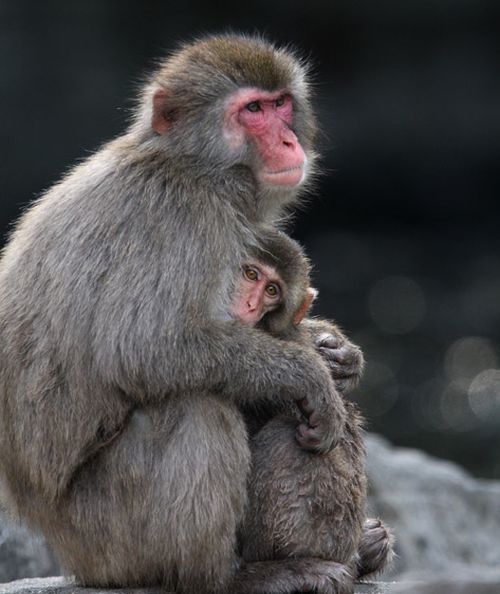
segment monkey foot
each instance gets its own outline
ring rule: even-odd
[[[240,570],[230,591],[234,594],[294,594],[298,592],[314,592],[320,594],[353,594],[353,578],[347,566],[331,561],[314,558],[296,558],[292,559],[277,560],[249,563]]]
[[[389,529],[378,519],[372,519],[368,518],[365,522],[357,554],[355,559],[356,575],[357,578],[364,578],[380,572],[392,561],[394,554],[393,549],[394,537]]]

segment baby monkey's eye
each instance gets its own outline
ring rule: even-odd
[[[257,281],[259,278],[259,274],[257,270],[256,269],[249,266],[245,266],[243,270],[244,277],[248,280],[251,281]]]
[[[284,105],[285,101],[285,95],[282,95],[276,99],[275,104],[276,107],[280,107]]]
[[[246,105],[246,109],[251,112],[254,113],[259,112],[261,109],[260,105],[258,101],[254,101]]]
[[[280,295],[280,289],[278,285],[274,283],[271,283],[266,286],[266,292],[268,296],[274,298],[278,298]]]

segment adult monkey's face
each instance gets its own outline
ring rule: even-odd
[[[230,147],[238,150],[244,142],[249,142],[253,147],[255,156],[254,171],[258,180],[265,185],[295,187],[304,180],[305,174],[306,154],[292,129],[293,121],[293,102],[291,94],[285,90],[274,92],[266,92],[255,88],[253,89],[242,89],[231,95],[226,105],[224,136]]]

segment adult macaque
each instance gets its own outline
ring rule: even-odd
[[[293,55],[258,38],[221,35],[187,45],[166,59],[145,87],[130,129],[71,171],[22,216],[0,261],[0,476],[8,488],[13,508],[46,536],[66,568],[83,584],[99,586],[160,585],[180,593],[234,592],[281,594],[301,590],[341,593],[342,567],[323,559],[284,560],[240,565],[235,534],[244,514],[250,454],[240,407],[244,402],[286,400],[297,402],[304,414],[295,436],[303,449],[328,453],[344,435],[346,411],[325,363],[314,347],[320,331],[312,330],[308,344],[286,342],[260,329],[226,319],[242,263],[260,244],[260,224],[274,225],[297,199],[314,161],[313,144],[315,129],[304,67]]]
[[[248,561],[313,557],[331,559],[343,565],[342,587],[348,592],[355,579],[381,571],[392,556],[392,536],[379,519],[366,519],[366,479],[364,465],[365,458],[360,425],[361,419],[354,405],[346,401],[347,415],[344,436],[333,451],[322,454],[310,454],[299,447],[294,439],[295,427],[301,422],[296,409],[285,403],[280,412],[278,403],[274,403],[274,410],[250,408],[246,411],[246,419],[252,436],[252,470],[249,482],[249,506],[241,537],[243,558]],[[316,292],[309,287],[309,265],[300,254],[300,248],[286,236],[275,234],[259,257],[244,264],[232,309],[233,315],[248,324],[263,323],[272,331],[289,339],[304,340],[299,325],[309,308]],[[342,336],[337,327],[331,325],[331,333],[344,343],[344,350],[358,360],[357,376],[361,374],[363,361],[359,349]],[[332,351],[330,357],[339,356],[339,366],[347,359]]]

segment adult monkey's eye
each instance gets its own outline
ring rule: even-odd
[[[279,297],[280,293],[280,291],[279,286],[273,283],[271,283],[266,286],[266,291],[267,295],[274,298]]]
[[[257,270],[251,267],[247,266],[243,270],[245,278],[250,281],[256,281],[259,279],[259,275]]]
[[[254,101],[246,105],[246,109],[251,112],[254,113],[259,112],[261,109],[260,105],[258,101]]]
[[[276,99],[275,104],[276,107],[280,107],[284,105],[285,101],[285,95],[282,95]]]

